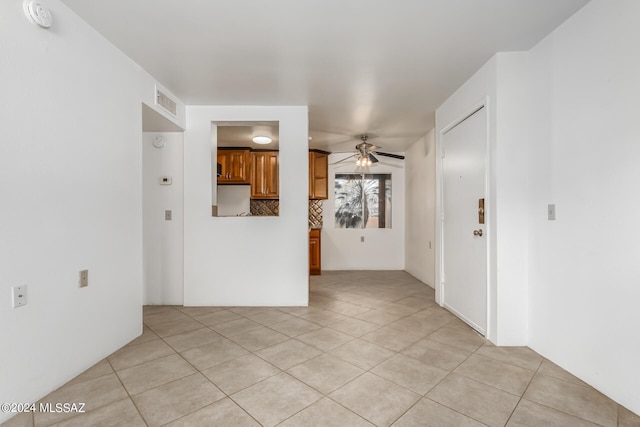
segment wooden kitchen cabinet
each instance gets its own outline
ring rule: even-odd
[[[310,275],[321,275],[321,230],[313,228],[309,232],[309,271]]]
[[[250,153],[252,170],[251,179],[251,198],[256,199],[279,199],[279,153],[276,151],[255,151]]]
[[[309,151],[309,199],[328,199],[328,153],[317,151]]]
[[[217,156],[217,162],[221,164],[221,175],[217,179],[217,184],[250,184],[250,179],[251,166],[250,161],[250,151],[247,149],[234,150],[230,149],[218,149]]]

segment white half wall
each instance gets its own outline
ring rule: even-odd
[[[154,105],[155,80],[57,0],[48,0],[46,6],[51,10],[54,21],[49,31],[35,27],[25,18],[21,1],[0,1],[0,33],[2,101],[0,108],[0,242],[0,379],[0,402],[34,402],[138,336],[142,330],[142,133],[141,104]],[[16,309],[11,308],[11,286],[28,285],[28,304]],[[79,289],[79,270],[89,269],[89,287]],[[0,423],[11,415],[1,413]],[[181,118],[185,109],[179,105]]]
[[[144,132],[142,140],[143,172],[143,230],[144,290],[143,301],[145,305],[183,305],[184,252],[183,177],[184,164],[183,153],[183,133],[168,133]],[[161,148],[153,147],[153,140],[159,136],[163,137],[166,145]],[[160,177],[171,177],[172,185],[160,185]],[[165,220],[165,210],[170,210],[172,219]]]
[[[361,172],[356,170],[355,160],[342,163],[338,165],[330,165],[351,154],[330,154],[329,159],[329,198],[323,202],[323,224],[321,240],[322,260],[322,270],[404,270],[404,230],[405,188],[404,165],[402,160],[380,157],[380,163],[370,168],[372,173],[390,173],[392,177],[392,227],[383,229],[352,229],[336,228],[334,223],[335,201],[334,181],[336,173],[346,173]],[[364,242],[360,241],[364,236]]]
[[[640,336],[637,329],[640,324],[640,232],[638,226],[640,171],[640,127],[638,123],[640,91],[640,58],[638,54],[640,2],[633,0],[593,0],[544,40],[530,51],[532,86],[532,132],[529,187],[531,205],[529,227],[529,346],[636,413],[640,414],[640,368]],[[556,221],[547,221],[547,204],[556,204]]]
[[[187,110],[187,129],[185,133],[185,245],[184,304],[190,306],[216,305],[223,306],[303,306],[308,304],[308,116],[307,106],[277,107],[253,106],[189,106]],[[278,121],[280,134],[279,148],[280,215],[276,217],[211,217],[211,208],[215,185],[212,178],[211,152],[217,148],[215,127],[212,121]]]
[[[435,284],[435,148],[435,132],[433,130],[410,146],[405,152],[405,270],[418,279],[433,288]]]

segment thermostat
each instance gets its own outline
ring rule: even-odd
[[[160,184],[163,185],[171,185],[172,183],[172,178],[168,176],[164,176],[160,178]]]

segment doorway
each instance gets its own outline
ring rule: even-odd
[[[442,262],[442,300],[444,306],[484,336],[487,329],[487,232],[484,219],[484,203],[486,192],[486,158],[487,136],[486,109],[483,105],[470,115],[443,132],[441,140],[443,152],[442,164],[443,196],[443,206],[442,231],[443,235]]]
[[[183,130],[146,105],[142,103],[142,133],[141,137],[142,169],[143,285],[143,305],[182,305],[184,290],[184,226],[183,203]]]

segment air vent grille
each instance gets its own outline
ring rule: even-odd
[[[156,89],[156,104],[160,106],[165,110],[175,117],[177,113],[177,104],[168,96],[162,92],[158,89]]]

